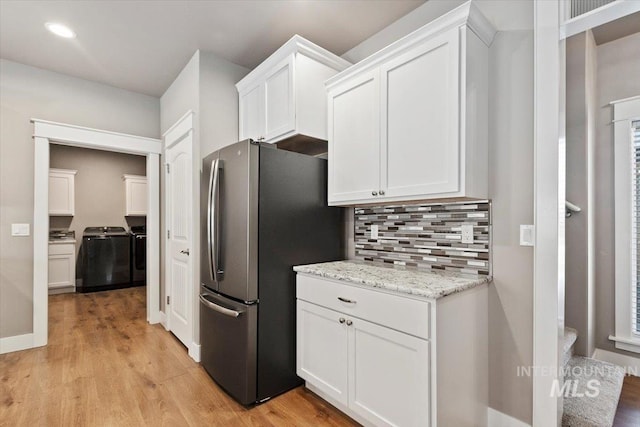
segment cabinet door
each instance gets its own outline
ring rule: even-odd
[[[349,328],[349,407],[372,424],[380,426],[429,426],[430,422],[429,342],[400,332],[358,319],[350,319],[353,323]]]
[[[75,207],[74,198],[74,175],[71,173],[62,173],[51,171],[49,174],[49,215],[73,216]]]
[[[295,131],[295,107],[294,84],[294,74],[293,55],[290,55],[287,59],[280,63],[265,80],[264,87],[265,123],[264,136],[266,141],[272,141],[285,134],[290,132]]]
[[[48,261],[48,282],[49,288],[55,288],[71,286],[75,286],[75,263],[73,254],[69,254],[65,255],[50,255]]]
[[[380,126],[379,71],[374,71],[357,77],[345,84],[333,89],[328,95],[328,117],[329,153],[328,162],[329,174],[328,178],[329,192],[328,199],[330,203],[367,200],[376,198],[380,187]]]
[[[388,197],[431,195],[456,192],[460,190],[459,91],[460,72],[459,67],[459,37],[457,28],[434,38],[384,64],[381,69],[382,89],[382,151],[387,154],[382,159],[381,178],[383,187]]]
[[[126,216],[143,216],[147,214],[147,184],[146,180],[138,179],[131,179],[127,181],[126,195],[127,199],[127,203]]]
[[[264,136],[263,124],[264,112],[263,96],[262,95],[263,85],[258,85],[239,95],[239,139],[242,140],[250,138],[256,140]]]
[[[344,319],[343,314],[312,304],[297,300],[297,374],[308,382],[340,403],[347,404],[347,327],[345,323],[340,323],[340,318]]]

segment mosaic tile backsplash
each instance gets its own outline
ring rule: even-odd
[[[355,252],[356,258],[377,263],[385,263],[415,267],[421,269],[446,270],[465,274],[482,275],[491,275],[491,204],[487,201],[443,204],[407,205],[355,208],[354,212],[355,242]],[[473,243],[462,243],[462,235],[461,228],[462,224],[472,224],[474,229]],[[378,225],[378,239],[371,239],[371,225]]]

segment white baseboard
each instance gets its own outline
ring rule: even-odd
[[[18,351],[33,348],[34,346],[34,334],[32,333],[8,337],[0,338],[0,354]]]
[[[593,357],[595,359],[615,364],[623,367],[628,375],[640,376],[640,358],[627,355],[597,348],[594,352]]]
[[[199,363],[201,360],[201,345],[194,342],[193,341],[189,347],[188,353],[189,355],[194,361]]]
[[[487,413],[487,426],[492,427],[530,427],[530,425],[520,420],[515,418],[489,407]]]
[[[164,312],[160,311],[159,314],[159,322],[165,329],[165,330],[169,331],[166,315]]]

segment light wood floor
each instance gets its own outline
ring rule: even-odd
[[[237,426],[352,426],[357,425],[334,408],[301,387],[251,409],[246,409],[231,399],[214,383],[200,366],[188,357],[186,350],[173,336],[158,325],[148,325],[145,319],[145,288],[132,288],[120,290],[88,294],[71,294],[51,296],[49,301],[49,345],[41,348],[0,355],[0,426]]]

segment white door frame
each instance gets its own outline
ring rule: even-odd
[[[199,214],[199,181],[200,175],[198,146],[194,132],[195,113],[189,109],[185,114],[162,135],[163,141],[163,147],[165,151],[184,138],[188,133],[192,133],[192,158],[193,176],[192,213],[193,219],[191,252],[190,256],[192,264],[191,274],[192,278],[192,310],[191,329],[188,348],[188,354],[195,362],[200,362],[200,347],[198,333],[199,317],[198,304],[199,286]],[[170,253],[165,246],[163,271],[164,271],[165,297],[171,296],[171,288],[168,283],[167,269],[170,264]],[[164,328],[171,331],[170,319],[166,311],[160,315]],[[165,185],[164,194],[164,219],[169,218],[169,201],[167,197]],[[161,235],[166,237],[169,227],[166,220]]]
[[[160,318],[159,303],[160,239],[160,157],[162,146],[160,139],[149,138],[36,119],[31,119],[34,126],[35,159],[34,168],[34,204],[33,237],[34,244],[33,255],[34,264],[33,273],[33,344],[29,348],[47,345],[48,327],[48,248],[49,226],[48,203],[49,155],[49,144],[53,143],[84,148],[104,150],[146,156],[146,162],[148,185],[147,242],[147,322],[158,323]]]
[[[534,195],[535,199],[534,216],[535,226],[533,316],[533,364],[536,369],[533,378],[533,427],[558,426],[561,418],[562,400],[550,394],[555,381],[559,381],[558,372],[560,347],[559,341],[563,333],[564,277],[564,179],[560,178],[563,160],[564,140],[561,136],[560,100],[561,80],[564,76],[561,69],[560,29],[560,1],[534,1]]]

